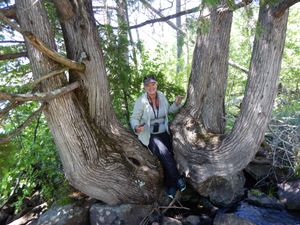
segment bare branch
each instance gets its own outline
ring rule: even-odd
[[[153,7],[148,2],[144,0],[140,0],[145,6],[155,13],[162,18],[164,18],[164,15]],[[183,31],[172,22],[170,21],[166,21],[167,24],[174,29],[178,31],[182,34],[185,35],[184,31]]]
[[[10,194],[6,200],[2,205],[0,208],[0,211],[2,211],[2,210],[5,206],[14,196],[18,187],[19,187],[20,178],[18,177],[17,177],[15,186],[14,186],[13,190]]]
[[[48,92],[28,94],[12,94],[0,92],[0,100],[8,100],[13,102],[20,101],[18,102],[31,101],[49,101],[53,99],[61,96],[69,92],[70,92],[79,87],[79,82],[75,82],[68,85],[66,86],[59,89],[58,89]]]
[[[229,61],[229,65],[235,68],[240,70],[248,75],[249,73],[249,71],[245,68],[238,64],[232,61]]]
[[[70,68],[76,70],[80,71],[84,71],[85,67],[84,63],[79,63],[73,60],[68,59],[55,51],[52,50],[45,46],[43,42],[32,33],[27,31],[25,31],[15,23],[11,21],[1,13],[0,14],[0,20],[1,20],[23,35],[33,46],[46,55],[53,60]]]
[[[30,32],[25,32],[25,36],[30,42],[30,43],[40,51],[46,55],[50,58],[59,63],[71,69],[77,70],[79,71],[83,71],[85,70],[85,66],[83,63],[79,63],[73,60],[67,59],[67,58],[52,50],[45,46],[42,41],[33,34]]]
[[[6,16],[6,17],[11,19],[15,19],[17,18],[16,13],[16,9],[14,4],[13,6],[5,7],[7,8],[2,8],[0,9],[0,13],[1,13]]]
[[[12,53],[1,55],[0,56],[0,60],[7,60],[14,59],[22,57],[27,57],[27,52],[21,52],[17,53]]]
[[[45,107],[45,104],[44,104],[30,116],[27,118],[25,122],[24,122],[18,127],[10,133],[4,137],[2,138],[0,138],[0,144],[3,143],[10,141],[10,140],[16,136],[26,127],[40,114]]]
[[[131,26],[130,25],[130,29],[136,29],[143,26],[150,24],[154,24],[153,23],[166,21],[174,18],[188,14],[194,13],[199,11],[199,7],[195,7],[184,11],[164,17],[151,20],[148,20],[139,24]]]
[[[167,21],[174,18],[185,15],[198,12],[200,9],[200,7],[199,6],[186,10],[182,11],[178,13],[174,14],[164,17],[151,20],[148,20],[136,25],[131,26],[128,28],[132,29],[136,29],[143,26],[154,23],[159,22]],[[227,11],[234,11],[247,5],[251,3],[253,1],[251,0],[245,0],[241,2],[230,7],[219,7],[218,10],[219,13],[223,13]],[[209,12],[208,14],[202,15],[201,18],[205,18],[209,16],[210,14]]]
[[[36,80],[32,83],[33,88],[39,83],[42,81],[50,78],[60,74],[69,69],[65,67],[62,68],[54,71],[53,71],[48,74],[43,76]]]
[[[2,40],[1,39],[0,44],[5,43],[12,43],[25,44],[25,42],[23,41],[9,40]]]
[[[106,9],[117,10],[117,7],[111,6],[93,6],[93,10],[96,11]]]
[[[23,104],[25,102],[12,102],[8,104],[5,108],[0,111],[0,117],[2,118],[11,110],[17,107],[18,106]]]
[[[300,2],[299,0],[282,0],[273,8],[272,13],[272,14],[274,17],[278,17],[282,16],[285,11],[290,7],[298,2]]]

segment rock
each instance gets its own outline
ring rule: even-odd
[[[89,218],[88,213],[89,205],[82,206],[78,206],[75,204],[70,204],[68,205],[60,206],[56,206],[52,207],[39,217],[36,225],[85,225],[89,224],[88,220]]]
[[[274,209],[268,208],[264,208],[252,205],[246,202],[241,202],[234,213],[237,216],[247,220],[255,224],[264,225],[286,224],[291,225],[299,225],[300,223],[300,219],[290,214],[285,210]]]
[[[285,204],[288,209],[293,209],[300,210],[300,180],[295,180],[297,181],[288,182],[280,184],[278,184],[278,194],[280,201],[284,204]]]
[[[162,225],[182,225],[182,223],[180,221],[170,217],[163,217],[163,221]]]
[[[218,206],[225,207],[230,205],[238,201],[244,194],[244,188],[243,188],[245,181],[245,179],[242,172],[232,176],[220,177],[213,177],[204,182],[199,188],[197,188],[198,192],[202,195],[208,197],[210,201],[214,204]]]
[[[249,221],[231,213],[229,214],[225,214],[219,213],[215,218],[213,224],[214,225],[256,225],[256,224]]]
[[[252,191],[248,192],[248,197],[246,201],[250,203],[251,204],[263,207],[270,208],[279,209],[283,209],[284,207],[280,202],[278,199],[269,196],[264,193],[260,192],[261,191],[254,189],[256,190],[250,190]]]
[[[0,224],[5,224],[9,216],[10,215],[2,211],[0,211]]]
[[[181,221],[183,225],[198,225],[202,224],[200,222],[201,220],[199,216],[191,215],[185,218],[181,220],[183,221]]]
[[[147,205],[143,205],[125,204],[117,206],[110,206],[99,204],[94,204],[90,209],[90,224],[93,225],[137,225],[147,216],[148,216],[153,207],[154,206]]]

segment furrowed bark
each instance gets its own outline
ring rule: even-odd
[[[203,22],[200,28],[200,33],[197,38],[196,46],[194,51],[191,76],[188,91],[187,105],[185,108],[191,116],[197,120],[201,121],[205,131],[220,134],[224,132],[225,124],[224,116],[225,116],[224,104],[225,92],[227,80],[229,47],[230,34],[232,19],[232,12],[228,11],[223,13],[218,13],[218,8],[216,7],[210,9],[210,17],[207,19],[199,19]]]
[[[110,102],[105,70],[102,55],[93,21],[90,1],[76,1],[76,4],[71,4],[72,8],[65,8],[67,15],[63,30],[69,58],[76,59],[84,52],[88,55],[84,60],[86,68],[83,72],[72,70],[70,81],[80,82],[82,88],[79,92],[66,94],[49,102],[44,112],[59,152],[66,176],[73,186],[87,195],[110,204],[129,203],[150,203],[156,199],[161,189],[160,169],[154,156],[150,155],[147,149],[142,147],[133,135],[120,126],[115,119]],[[27,0],[22,0],[16,2],[18,18],[21,22],[22,29],[33,33],[52,49],[56,49],[47,16],[41,1]],[[59,65],[38,51],[27,41],[28,54],[31,62],[34,79],[39,79],[40,74],[48,74],[59,69]],[[42,91],[50,91],[65,85],[66,81],[63,74],[41,81]],[[67,11],[72,9],[76,18],[72,17],[72,12]],[[70,4],[70,1],[59,1],[63,3]],[[23,8],[30,9],[24,13]]]
[[[260,31],[257,35],[254,44],[247,87],[242,105],[241,112],[231,132],[226,135],[221,135],[209,133],[203,134],[202,130],[205,130],[200,120],[194,118],[201,117],[199,107],[197,112],[193,112],[194,117],[191,117],[187,107],[177,116],[173,125],[175,129],[174,137],[175,153],[177,160],[180,164],[181,170],[190,176],[190,180],[193,186],[200,192],[206,181],[208,182],[215,177],[231,176],[244,169],[253,158],[259,147],[263,138],[271,113],[277,89],[277,83],[279,75],[286,30],[288,14],[286,11],[281,18],[274,18],[271,13],[273,7],[265,5],[260,9],[258,25]],[[189,94],[188,105],[195,104],[201,104],[199,97],[204,98],[205,96],[203,90],[196,89],[192,87]],[[191,83],[198,82],[199,77],[195,78],[195,73],[192,72]],[[201,83],[207,85],[205,78]],[[175,128],[182,125],[183,129],[177,129]],[[204,50],[207,45],[200,45]],[[212,67],[208,61],[207,67]],[[194,60],[194,67],[198,63]],[[195,52],[197,57],[198,52],[196,48]],[[197,93],[195,98],[193,91]]]

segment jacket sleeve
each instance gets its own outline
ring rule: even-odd
[[[143,113],[143,105],[140,98],[136,100],[132,114],[130,118],[130,123],[133,130],[134,130],[137,125],[140,125],[141,120]]]
[[[168,110],[169,113],[175,113],[179,111],[179,110],[182,106],[182,104],[177,105],[175,102],[173,104],[169,106]],[[169,105],[169,103],[167,104]]]

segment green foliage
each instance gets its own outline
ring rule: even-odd
[[[188,80],[182,75],[186,72],[184,71],[180,74],[176,74],[176,57],[171,60],[169,52],[166,52],[160,45],[155,51],[155,57],[151,58],[149,53],[145,51],[142,43],[137,43],[137,47],[139,51],[139,56],[140,60],[139,65],[135,65],[133,60],[129,56],[129,44],[127,39],[122,35],[115,34],[113,30],[110,26],[106,26],[102,31],[102,46],[104,53],[106,66],[109,80],[113,106],[119,120],[123,125],[128,126],[129,122],[129,117],[133,108],[134,102],[143,91],[143,87],[142,82],[144,77],[150,74],[154,75],[157,79],[159,84],[159,89],[164,92],[169,100],[174,100],[176,95],[185,95],[184,87]],[[175,56],[175,52],[171,55]]]
[[[5,201],[15,188],[15,195],[17,195],[17,199],[14,203],[17,210],[22,203],[24,198],[32,195],[37,190],[39,190],[44,200],[49,202],[59,197],[68,186],[65,181],[60,162],[58,159],[57,152],[48,128],[44,118],[40,118],[40,120],[26,128],[21,135],[8,144],[9,145],[14,146],[15,150],[6,156],[7,160],[11,163],[5,165],[1,164],[1,172],[4,167],[4,173],[0,185],[0,192],[1,194],[0,203]],[[6,152],[1,150],[1,154],[5,154]]]

